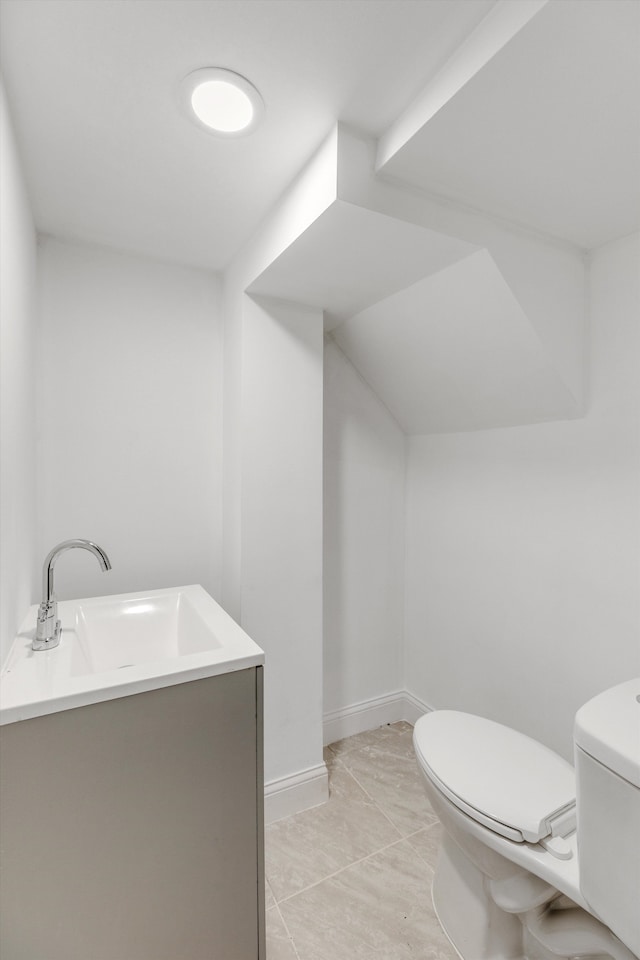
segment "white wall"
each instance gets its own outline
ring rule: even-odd
[[[0,446],[0,664],[2,664],[28,606],[35,599],[36,581],[36,450],[35,445],[36,419],[34,386],[37,342],[36,285],[37,256],[35,232],[28,198],[22,176],[3,88],[0,88]]]
[[[396,421],[332,340],[327,340],[325,348],[324,395],[324,713],[330,714],[398,691],[402,686],[402,648],[403,638],[405,438]]]
[[[48,239],[42,245],[41,296],[42,311],[41,426],[39,449],[40,557],[61,540],[79,536],[97,541],[108,553],[114,569],[103,575],[94,559],[83,551],[68,552],[56,566],[56,592],[61,599],[164,587],[197,582],[218,598],[221,578],[222,340],[218,279],[212,274],[94,247]]]
[[[241,502],[242,471],[241,456],[243,426],[242,422],[243,342],[243,311],[246,305],[245,294],[266,269],[335,201],[337,193],[336,167],[338,142],[337,129],[334,129],[317,152],[281,197],[270,213],[228,266],[223,278],[224,344],[224,484],[223,507],[224,547],[223,602],[230,615],[240,620],[242,507]],[[292,300],[284,294],[278,291],[277,296]]]
[[[337,134],[335,130],[232,261],[224,274],[224,549],[223,604],[265,651],[265,738],[266,818],[274,819],[320,802],[327,797],[328,778],[322,752],[322,311],[272,298],[269,302],[247,295],[258,278],[336,199]]]
[[[268,784],[320,766],[317,803],[326,798],[326,774],[322,758],[322,381],[323,345],[322,312],[297,305],[253,300],[245,295],[243,304],[241,547],[241,625],[265,651],[265,778]]]
[[[407,504],[406,680],[409,690],[428,704],[480,713],[520,729],[570,758],[573,715],[579,705],[597,692],[640,672],[640,614],[638,593],[640,569],[639,346],[638,236],[607,245],[593,254],[590,270],[591,329],[590,334],[591,399],[585,419],[500,430],[412,438],[409,445]]]

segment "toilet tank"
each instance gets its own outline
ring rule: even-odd
[[[619,937],[634,954],[640,955],[640,789],[640,678],[621,684],[598,695],[579,709],[576,715],[574,733],[576,779],[578,855],[581,892],[594,913]]]

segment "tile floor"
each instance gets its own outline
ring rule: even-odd
[[[457,955],[442,932],[432,909],[430,888],[439,844],[440,825],[424,794],[414,756],[410,723],[397,723],[339,741],[324,750],[329,770],[330,796],[328,803],[267,826],[266,833],[267,915],[267,960],[427,960],[457,960]]]

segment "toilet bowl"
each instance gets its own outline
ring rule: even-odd
[[[462,960],[551,960],[555,958],[606,960],[638,960],[640,953],[640,680],[633,679],[597,696],[578,711],[574,730],[575,768],[545,746],[514,730],[484,718],[449,710],[434,711],[418,719],[414,729],[414,749],[426,792],[443,826],[443,841],[432,889],[434,907],[443,928]]]

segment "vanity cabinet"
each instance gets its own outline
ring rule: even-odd
[[[2,960],[265,960],[264,929],[262,670],[259,666],[100,702],[4,725],[0,730],[2,763],[0,796],[2,930],[0,948]]]

